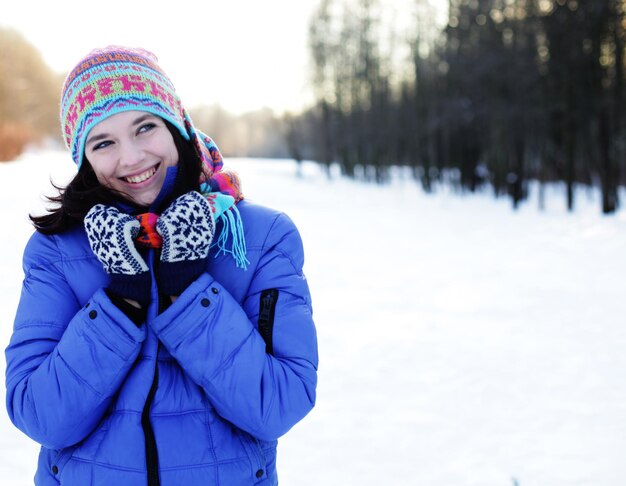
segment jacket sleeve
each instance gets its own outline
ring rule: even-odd
[[[57,249],[53,238],[35,234],[27,246],[24,256],[25,276],[11,339],[6,351],[6,404],[10,418],[16,426],[34,440],[48,448],[59,449],[75,444],[86,437],[101,419],[111,399],[134,362],[146,333],[145,329],[138,329],[121,311],[111,304],[103,290],[98,290],[87,304],[81,308],[63,273],[63,259]]]
[[[273,440],[284,434],[314,407],[316,392],[318,356],[316,333],[312,317],[311,302],[307,282],[302,272],[303,252],[300,236],[290,219],[281,214],[275,221],[264,246],[247,294],[242,307],[210,274],[205,273],[189,286],[174,303],[151,324],[161,341],[192,379],[204,389],[218,413],[233,424],[262,440]],[[273,313],[272,355],[266,351],[266,343],[254,324],[258,319],[260,296],[268,289],[276,291],[277,298]]]

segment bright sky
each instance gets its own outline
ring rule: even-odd
[[[235,114],[268,106],[278,112],[298,109],[311,100],[308,79],[309,55],[307,41],[309,18],[320,0],[178,0],[145,2],[129,0],[109,0],[102,2],[72,0],[42,1],[6,1],[1,9],[0,25],[16,28],[40,51],[47,64],[56,71],[65,73],[92,48],[115,44],[143,47],[154,52],[175,85],[184,104],[189,107],[200,104],[218,104]],[[397,4],[399,0],[382,0],[383,4]],[[434,0],[433,3],[445,4],[448,0]]]

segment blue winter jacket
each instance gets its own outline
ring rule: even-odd
[[[35,481],[36,485],[101,486],[146,486],[148,468],[158,467],[161,486],[226,485],[276,485],[276,441],[311,410],[315,401],[317,358],[316,336],[307,281],[302,273],[303,250],[297,229],[286,215],[242,200],[238,205],[245,231],[249,264],[247,270],[237,268],[231,256],[210,254],[205,272],[168,308],[159,315],[156,281],[152,285],[152,298],[146,322],[139,327],[111,302],[103,290],[109,279],[91,250],[82,226],[53,237],[34,232],[24,252],[25,277],[11,341],[6,351],[7,406],[12,423],[42,446]],[[146,455],[146,443],[155,445],[158,461]],[[151,265],[156,255],[150,253],[147,258]]]

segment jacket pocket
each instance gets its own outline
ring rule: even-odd
[[[243,431],[240,431],[240,438],[251,464],[251,472],[256,481],[260,481],[267,478],[267,472],[266,467],[267,465],[265,455],[258,440],[247,433]]]

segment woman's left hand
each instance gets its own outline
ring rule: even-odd
[[[197,192],[193,191],[176,198],[159,218],[156,227],[158,233],[162,236],[163,240],[158,276],[160,290],[171,296],[179,295],[183,290],[203,272],[215,231],[215,223],[212,206],[206,198]]]

